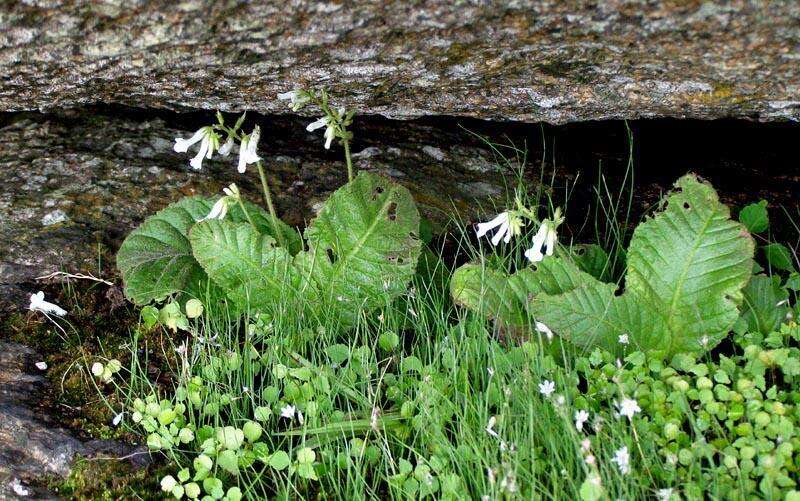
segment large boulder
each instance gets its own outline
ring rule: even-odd
[[[0,110],[43,110],[94,103],[121,103],[137,107],[249,110],[270,113],[285,111],[285,104],[275,101],[275,94],[301,84],[323,86],[360,113],[405,118],[437,114],[558,123],[587,120],[662,116],[704,118],[735,117],[768,120],[800,118],[800,3],[795,0],[753,1],[566,1],[512,2],[434,0],[427,2],[342,2],[292,1],[268,2],[136,0],[101,2],[30,0],[3,3],[0,19]]]

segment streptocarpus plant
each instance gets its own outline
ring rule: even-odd
[[[533,268],[523,269],[510,276],[470,264],[457,270],[451,282],[451,292],[456,302],[469,308],[486,312],[503,325],[522,329],[537,322],[580,348],[602,347],[611,351],[620,351],[619,337],[625,335],[635,349],[662,352],[667,355],[682,351],[710,349],[726,336],[738,318],[743,296],[742,290],[749,281],[753,266],[754,242],[744,226],[731,219],[728,207],[721,203],[711,185],[688,174],[677,181],[675,190],[667,197],[665,210],[637,226],[630,242],[624,292],[616,284],[603,282],[579,269],[569,256],[561,255],[546,258]]]
[[[125,239],[117,256],[117,264],[123,275],[126,295],[137,304],[145,304],[181,294],[205,298],[207,289],[227,298],[234,311],[271,312],[280,306],[334,312],[343,328],[353,326],[361,312],[385,304],[404,292],[413,275],[420,252],[419,214],[409,190],[385,178],[366,172],[354,175],[349,153],[350,126],[353,114],[329,106],[326,92],[294,91],[281,96],[292,99],[293,106],[309,103],[319,105],[325,116],[309,126],[309,131],[321,124],[326,127],[326,149],[337,136],[344,146],[350,182],[334,192],[305,231],[304,239],[276,216],[256,147],[260,132],[257,125],[250,135],[240,132],[242,117],[232,128],[226,126],[222,116],[218,114],[218,124],[202,128],[189,140],[176,139],[175,150],[183,152],[199,141],[199,152],[190,165],[199,169],[202,160],[217,152],[225,157],[239,141],[239,173],[251,162],[257,165],[262,179],[268,211],[244,201],[235,185],[226,188],[224,196],[216,201],[201,197],[184,198],[149,218]],[[220,133],[226,133],[228,140],[220,147]]]

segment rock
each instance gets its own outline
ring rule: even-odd
[[[96,3],[32,0],[5,5],[0,16],[0,110],[47,110],[96,103],[120,103],[141,108],[252,110],[264,113],[285,113],[287,109],[274,95],[300,85],[326,87],[346,105],[362,114],[377,114],[398,118],[443,115],[558,123],[613,118],[659,117],[742,118],[765,120],[799,120],[800,112],[800,4],[795,0],[776,0],[768,2],[677,1],[589,2],[578,0],[528,2],[516,1],[345,2],[300,0],[281,2],[187,1],[178,3],[137,0]]]
[[[26,295],[36,291],[35,285],[27,285],[24,292],[18,286],[55,271],[82,272],[113,278],[115,271],[114,254],[126,235],[146,217],[184,196],[196,194],[215,196],[233,181],[251,201],[261,203],[261,190],[256,171],[238,175],[233,158],[205,161],[202,171],[194,171],[187,165],[191,156],[172,152],[173,137],[191,135],[192,131],[176,129],[176,124],[186,128],[197,127],[212,117],[167,116],[169,123],[157,117],[120,116],[93,110],[55,115],[28,114],[16,116],[0,132],[0,253],[0,299],[27,308]],[[470,163],[490,164],[493,155],[480,145],[453,145],[457,141],[444,129],[426,125],[367,120],[358,134],[354,150],[354,167],[391,176],[411,188],[424,215],[442,224],[454,206],[467,214],[476,202],[504,191],[500,173],[471,172]],[[263,129],[260,153],[264,158],[280,216],[291,224],[301,226],[314,215],[313,207],[347,180],[341,151],[324,151],[322,135],[305,132],[305,120],[297,119],[255,117]],[[437,154],[431,156],[430,142],[438,143]]]
[[[135,465],[146,466],[149,457],[143,448],[105,440],[83,440],[71,431],[61,427],[55,418],[39,406],[37,395],[43,391],[46,381],[39,370],[33,368],[36,355],[33,350],[18,343],[0,342],[0,499],[55,499],[54,495],[41,488],[38,481],[45,477],[55,477],[66,478],[71,472],[73,460],[78,457],[93,457],[98,456],[119,458],[130,455]]]

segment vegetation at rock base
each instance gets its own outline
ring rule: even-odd
[[[308,127],[324,129],[325,148],[337,141],[348,158],[348,182],[332,194],[303,232],[283,225],[271,201],[271,186],[263,182],[265,208],[244,200],[233,184],[218,198],[187,197],[150,217],[124,241],[117,258],[127,297],[137,304],[138,319],[112,342],[101,341],[74,366],[82,381],[90,381],[116,425],[139,440],[166,465],[147,495],[227,500],[273,498],[398,499],[664,499],[739,498],[797,499],[800,437],[798,290],[800,286],[796,248],[770,240],[771,220],[767,202],[731,209],[720,202],[714,187],[691,173],[679,179],[660,205],[636,225],[615,219],[627,212],[617,204],[606,212],[610,238],[580,243],[565,241],[572,219],[542,190],[530,191],[521,181],[510,201],[474,228],[461,225],[448,249],[421,227],[421,218],[407,189],[369,172],[354,173],[349,157],[351,112],[333,106],[325,92],[298,90],[282,95],[295,108],[315,105],[323,116]],[[176,152],[198,146],[193,168],[212,154],[228,154],[239,144],[239,168],[260,168],[257,125],[247,135],[243,116],[231,127],[220,114],[216,124],[200,129],[189,139],[176,138]],[[118,487],[87,479],[85,466],[61,487],[89,494]]]

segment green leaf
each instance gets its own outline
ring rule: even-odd
[[[189,230],[197,221],[206,216],[211,206],[208,200],[201,197],[189,197],[169,206],[148,218],[125,239],[117,254],[117,265],[121,272],[125,286],[125,294],[133,302],[142,305],[154,300],[161,300],[169,295],[181,292],[198,293],[207,277],[193,256],[188,238]]]
[[[730,219],[729,209],[720,202],[713,188],[693,175],[687,175],[678,180],[675,190],[668,196],[666,210],[636,227],[628,252],[626,283],[626,294],[633,294],[648,312],[640,316],[651,324],[665,325],[665,335],[660,338],[639,339],[644,349],[664,349],[667,353],[698,350],[702,338],[708,339],[707,347],[713,347],[726,335],[738,318],[738,307],[742,301],[742,290],[751,277],[754,242],[745,228],[740,224]],[[639,337],[646,335],[646,331],[633,333]]]
[[[117,254],[117,265],[122,274],[125,285],[125,294],[132,301],[141,305],[154,301],[159,301],[170,295],[183,292],[193,296],[202,296],[208,278],[193,255],[189,237],[190,230],[196,223],[207,215],[216,199],[195,196],[182,199],[148,218],[126,238]],[[260,232],[275,236],[277,232],[273,227],[269,214],[259,207],[245,202],[247,210]],[[291,254],[299,252],[302,248],[302,241],[298,233],[283,222],[277,221]],[[231,207],[225,219],[230,222],[239,223],[247,220],[241,208],[237,205]]]
[[[540,262],[536,267],[523,268],[510,275],[476,264],[466,264],[455,271],[451,280],[451,294],[455,303],[493,319],[502,327],[525,327],[530,326],[528,303],[539,294],[554,295],[572,290],[581,285],[596,281],[592,276],[582,271],[565,258],[553,257]]]
[[[268,462],[269,466],[276,470],[280,471],[283,470],[289,466],[291,462],[289,455],[285,451],[279,450],[272,454]]]
[[[763,248],[766,258],[772,268],[787,271],[794,271],[793,257],[789,249],[784,245],[777,243],[767,245]]]
[[[412,197],[407,189],[383,177],[362,171],[355,179],[332,194],[304,233],[310,250],[297,254],[295,264],[318,292],[325,309],[335,315],[346,328],[355,324],[360,312],[384,305],[404,292],[415,271],[421,245],[418,235],[420,217]]]
[[[769,220],[766,200],[761,200],[760,202],[748,205],[741,210],[739,214],[739,221],[752,233],[759,233],[765,231],[769,226]]]
[[[218,465],[226,471],[234,475],[238,475],[239,471],[238,464],[238,456],[236,451],[232,450],[223,450],[218,454],[216,462]]]
[[[789,310],[788,303],[782,304],[789,297],[788,291],[780,286],[779,277],[769,277],[765,275],[757,275],[752,277],[750,281],[743,291],[744,295],[742,317],[747,323],[749,332],[759,332],[765,335],[777,330]]]
[[[609,257],[603,248],[595,244],[587,244],[585,245],[575,245],[570,250],[572,258],[576,265],[583,271],[597,279],[603,281],[608,281],[611,268]]]
[[[190,232],[190,240],[195,257],[207,274],[227,295],[237,306],[243,309],[248,306],[253,310],[262,311],[274,308],[281,303],[288,303],[297,292],[300,284],[300,275],[292,265],[292,257],[287,250],[274,245],[275,241],[272,237],[259,233],[248,223],[236,223],[226,220],[208,220],[197,224]]]

